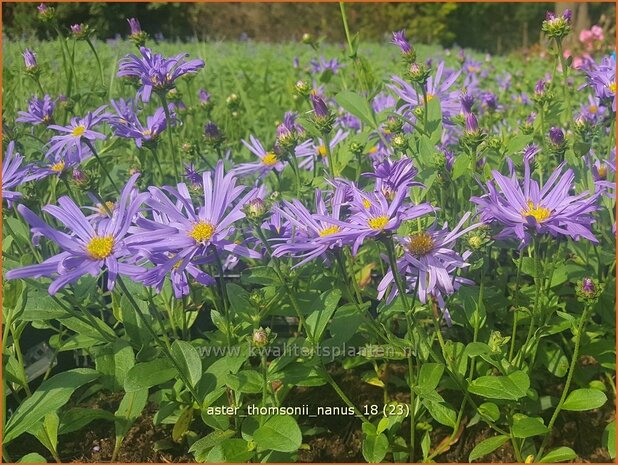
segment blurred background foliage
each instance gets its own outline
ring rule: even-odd
[[[71,24],[85,23],[96,29],[98,38],[105,39],[128,35],[128,27],[125,18],[137,17],[144,29],[156,38],[186,41],[191,40],[227,40],[250,39],[262,41],[283,41],[299,39],[303,33],[308,32],[332,42],[344,41],[338,3],[119,3],[106,2],[102,3],[54,3],[61,26],[68,29]],[[492,53],[501,53],[532,46],[540,41],[540,25],[547,10],[574,9],[575,32],[599,23],[611,38],[615,32],[615,3],[346,3],[351,31],[360,31],[363,40],[383,40],[391,31],[407,28],[408,36],[415,42],[448,46],[458,45]],[[3,32],[11,38],[27,38],[35,36],[44,40],[47,29],[36,18],[36,3],[19,3],[3,2]]]

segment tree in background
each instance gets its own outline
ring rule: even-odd
[[[124,18],[137,17],[145,30],[154,35],[160,33],[167,38],[177,40],[237,40],[242,37],[263,41],[277,41],[296,40],[305,32],[324,37],[331,42],[343,42],[344,38],[337,3],[191,3],[60,3],[54,4],[60,24],[68,31],[71,24],[84,22],[95,28],[98,37],[104,39],[128,34],[128,26]],[[353,31],[361,31],[362,40],[384,40],[392,31],[405,28],[413,42],[440,44],[444,46],[459,45],[493,53],[500,53],[537,44],[541,37],[528,31],[537,31],[546,11],[556,8],[560,11],[570,6],[574,9],[575,39],[580,30],[601,22],[606,30],[606,36],[611,38],[615,29],[615,5],[610,3],[393,3],[351,3],[346,5],[350,26]],[[36,18],[36,3],[3,3],[3,31],[10,37],[45,37],[45,30]]]

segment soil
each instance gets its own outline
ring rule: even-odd
[[[361,451],[362,437],[360,421],[353,417],[333,416],[300,419],[301,427],[305,430],[315,427],[321,429],[315,434],[304,438],[307,449],[299,451],[298,462],[312,463],[364,462]],[[580,454],[575,462],[582,463],[610,463],[611,459],[601,445],[601,438],[605,426],[615,416],[614,403],[608,402],[603,408],[582,413],[563,412],[555,427],[548,447],[568,446]],[[187,453],[186,443],[176,444],[171,441],[171,426],[165,425],[154,427],[152,419],[156,411],[156,405],[150,405],[136,422],[125,439],[117,461],[127,463],[179,463],[194,462],[193,456]],[[112,422],[94,421],[83,430],[60,437],[60,455],[63,462],[109,462],[114,448],[114,426]],[[341,388],[357,406],[372,404],[383,405],[382,389],[363,382],[357,372],[338,368],[331,373]],[[494,434],[483,423],[462,430],[459,436],[445,452],[433,459],[439,463],[457,462],[466,463],[469,454],[475,445]],[[287,405],[334,406],[344,406],[341,400],[329,385],[318,387],[304,388],[298,387],[288,395]],[[12,458],[18,458],[28,453],[37,452],[53,463],[50,453],[32,437],[26,434],[13,442],[9,449]],[[116,410],[122,395],[97,396],[81,407],[101,408],[112,412]],[[483,458],[486,463],[511,463],[516,461],[511,447],[508,443],[496,452]],[[453,432],[440,426],[432,431],[432,451]],[[409,401],[406,392],[392,392],[390,397],[402,402]],[[162,451],[155,446],[162,441],[171,446]],[[403,423],[403,431],[408,431],[409,423]],[[405,368],[394,366],[394,372]],[[392,457],[387,456],[385,460],[392,461]]]

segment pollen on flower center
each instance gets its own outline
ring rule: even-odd
[[[371,229],[381,230],[384,229],[389,221],[389,218],[385,216],[381,216],[377,217],[371,218],[368,220],[368,224]]]
[[[114,245],[114,238],[110,235],[108,236],[96,236],[91,239],[86,246],[86,248],[89,254],[93,259],[100,260],[107,258],[112,252]]]
[[[540,223],[548,219],[551,215],[551,211],[548,209],[539,205],[534,205],[532,201],[527,201],[528,209],[522,211],[522,216],[525,217],[531,216],[535,218],[538,223]]]
[[[407,246],[408,250],[412,255],[416,257],[420,257],[426,255],[433,250],[435,244],[431,235],[425,232],[410,235],[408,239],[409,241]]]
[[[319,232],[319,236],[327,236],[339,232],[340,230],[339,226],[335,225],[325,228]]]
[[[209,223],[202,221],[195,223],[193,229],[187,234],[197,242],[206,242],[211,239],[215,231],[215,226]]]
[[[51,170],[55,172],[60,172],[64,170],[65,165],[64,161],[61,161],[51,166]]]
[[[86,130],[85,126],[81,125],[78,125],[72,130],[71,135],[75,137],[80,137],[84,134]]]
[[[323,158],[327,156],[327,150],[325,145],[321,145],[317,147],[317,154]]]
[[[615,94],[616,92],[616,82],[614,81],[608,85],[608,87],[611,93]]]
[[[98,210],[99,214],[107,216],[110,216],[111,213],[115,207],[115,203],[111,201],[107,201],[103,204],[99,204],[98,206]]]
[[[605,180],[607,177],[607,167],[605,164],[601,164],[598,168],[597,170],[598,174],[598,177],[603,180]]]
[[[429,102],[435,98],[435,95],[428,93],[426,97],[426,101]]]
[[[598,107],[595,105],[590,105],[589,110],[590,113],[595,114],[598,112]]]
[[[362,202],[363,206],[367,209],[369,209],[371,206],[371,202],[367,199],[363,199]]]
[[[276,154],[272,152],[268,152],[262,159],[262,162],[264,165],[271,166],[275,165],[278,162]]]

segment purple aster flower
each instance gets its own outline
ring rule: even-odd
[[[392,95],[384,93],[378,93],[372,101],[372,107],[375,112],[379,113],[385,110],[390,109],[396,106],[397,101]]]
[[[139,22],[136,18],[128,18],[127,20],[130,27],[130,34],[134,36],[141,34],[142,32],[141,26]]]
[[[541,149],[536,143],[529,143],[523,150],[523,157],[526,163],[531,163],[539,153],[540,153]]]
[[[476,117],[473,113],[470,113],[466,115],[465,120],[465,133],[470,134],[476,134],[479,132],[479,128],[478,121]]]
[[[24,64],[27,71],[31,71],[37,68],[38,64],[37,63],[37,56],[35,52],[31,49],[26,48],[22,54],[24,60]]]
[[[327,118],[330,114],[327,106],[321,96],[319,96],[317,92],[313,91],[310,94],[310,98],[314,113],[315,113],[316,117],[321,118]]]
[[[214,141],[218,141],[222,139],[222,135],[218,127],[214,122],[210,121],[205,124],[204,129],[204,136],[205,136],[207,140]]]
[[[155,257],[158,262],[155,267],[145,272],[140,278],[145,284],[159,288],[167,275],[173,270],[178,274],[186,271],[204,285],[209,285],[212,277],[189,267],[211,259],[208,254],[227,252],[250,258],[261,258],[260,254],[232,240],[235,230],[233,224],[246,216],[242,209],[253,194],[252,190],[238,201],[245,187],[236,185],[236,179],[233,173],[224,174],[223,160],[219,160],[213,176],[210,171],[202,173],[203,196],[203,206],[195,207],[187,186],[183,183],[178,184],[176,189],[166,187],[166,191],[174,197],[176,201],[172,201],[164,191],[156,187],[149,187],[150,197],[145,202],[152,210],[154,219],[141,218],[137,220],[138,228],[132,238],[146,257]],[[175,288],[175,292],[182,294],[187,289],[183,286]],[[162,238],[155,241],[150,237],[154,234]]]
[[[37,11],[39,14],[43,14],[43,13],[47,12],[48,8],[46,4],[44,3],[42,3],[37,6]]]
[[[496,238],[501,239],[514,237],[521,241],[521,248],[529,243],[533,234],[548,234],[553,237],[568,236],[576,240],[584,238],[596,243],[598,242],[591,230],[593,219],[591,213],[599,208],[596,204],[598,193],[589,196],[587,192],[575,195],[570,194],[574,179],[574,173],[571,168],[562,173],[565,163],[559,165],[541,189],[537,182],[531,179],[529,163],[524,163],[525,171],[523,183],[519,182],[515,173],[509,178],[493,170],[493,181],[487,182],[487,193],[481,197],[472,197],[471,201],[478,204],[482,219],[485,223],[496,222],[501,224],[503,228]]]
[[[319,60],[312,60],[311,63],[312,69],[312,73],[319,73],[327,71],[331,72],[336,75],[342,66],[337,59],[328,60],[324,57],[320,57]]]
[[[71,150],[75,148],[80,159],[83,159],[83,152],[86,148],[82,145],[84,139],[92,143],[98,139],[104,140],[106,136],[99,132],[94,131],[93,128],[108,118],[109,114],[101,113],[105,110],[106,106],[102,106],[82,118],[78,117],[73,117],[69,125],[65,126],[51,125],[48,128],[64,134],[62,135],[53,136],[48,144],[49,147],[45,157],[50,157],[55,154],[63,156]]]
[[[22,194],[13,190],[16,187],[31,179],[29,167],[21,167],[25,158],[15,151],[15,142],[11,141],[8,145],[5,155],[2,159],[2,198],[8,202],[9,207],[16,201],[22,197]]]
[[[293,235],[287,238],[285,243],[275,245],[273,256],[289,255],[295,258],[303,259],[293,267],[300,266],[325,254],[330,250],[341,247],[350,240],[349,235],[345,234],[346,229],[340,225],[345,196],[345,189],[337,188],[329,200],[330,213],[320,189],[316,190],[315,201],[316,213],[312,214],[299,200],[283,201],[283,207],[274,207],[273,211],[278,213],[284,218],[288,220],[292,228]],[[335,219],[340,224],[334,224]]]
[[[281,172],[284,168],[284,163],[279,160],[274,151],[266,151],[264,147],[260,141],[252,135],[249,136],[250,143],[242,139],[243,145],[252,153],[258,157],[259,161],[255,162],[243,163],[236,166],[233,171],[236,176],[242,177],[254,174],[258,174],[260,178],[265,176],[273,170]]]
[[[88,147],[82,147],[80,152],[75,145],[62,152],[54,152],[49,154],[43,161],[33,164],[31,168],[31,179],[36,180],[40,180],[50,176],[60,176],[81,164],[83,162],[91,157],[92,153]]]
[[[561,128],[553,127],[549,129],[549,137],[553,145],[560,146],[565,143],[565,136],[563,131]]]
[[[397,31],[392,33],[392,38],[391,43],[398,46],[402,54],[406,55],[412,53],[412,47],[407,39],[405,34],[405,30],[400,30],[402,31]]]
[[[131,114],[128,107],[123,108],[121,104],[116,104],[112,100],[112,104],[119,110],[117,117],[111,117],[108,122],[114,131],[114,135],[124,138],[133,139],[138,148],[156,143],[160,135],[167,127],[167,122],[164,109],[160,106],[152,116],[148,116],[144,127],[135,114]]]
[[[427,100],[430,101],[435,98],[439,99],[444,118],[449,118],[459,113],[460,107],[459,92],[449,90],[461,74],[461,70],[450,74],[443,82],[442,77],[444,70],[444,62],[440,62],[434,76],[429,77],[426,86],[427,96]],[[422,94],[413,86],[397,76],[393,76],[391,80],[395,83],[387,85],[397,96],[405,102],[400,110],[414,110],[416,107],[424,105]]]
[[[211,94],[204,89],[200,89],[198,95],[199,100],[201,105],[204,106],[209,105],[211,102]]]
[[[409,205],[403,205],[407,194],[407,186],[401,186],[392,199],[388,199],[381,191],[377,191],[369,193],[361,191],[356,188],[352,190],[353,198],[350,205],[352,213],[347,222],[331,220],[337,225],[344,229],[341,234],[346,234],[353,243],[352,251],[355,255],[365,239],[378,237],[388,232],[393,232],[397,230],[403,221],[417,218],[435,210],[429,204]]]
[[[400,188],[409,188],[413,186],[423,186],[422,184],[413,180],[419,171],[413,165],[413,161],[406,156],[396,161],[389,159],[375,165],[373,173],[363,173],[363,176],[369,177],[375,179],[375,186],[374,190],[382,193],[387,199],[392,200]]]
[[[467,92],[463,91],[460,96],[462,111],[464,114],[468,114],[472,113],[472,108],[474,104],[475,100],[473,96]]]
[[[120,61],[118,74],[119,77],[125,77],[136,78],[140,80],[141,86],[138,92],[143,102],[149,102],[152,91],[163,94],[173,88],[175,80],[187,74],[195,73],[205,66],[203,60],[196,60],[184,61],[188,54],[184,53],[171,58],[165,58],[160,54],[154,53],[149,49],[145,47],[140,47],[141,57],[131,54],[127,55]]]
[[[201,172],[197,170],[193,163],[188,163],[190,164],[185,164],[185,172],[184,176],[193,186],[203,188],[202,183],[203,178]]]
[[[428,230],[414,233],[404,237],[397,237],[405,253],[397,262],[398,272],[405,278],[412,293],[418,284],[418,296],[421,303],[426,303],[430,297],[434,297],[438,300],[440,307],[444,309],[444,297],[453,294],[458,286],[462,284],[473,284],[470,280],[455,277],[456,271],[470,265],[465,261],[471,253],[467,252],[461,255],[452,248],[458,238],[481,225],[477,223],[462,229],[463,225],[471,215],[469,211],[462,218],[453,230],[449,231],[447,222],[440,230],[435,222]],[[389,270],[378,286],[379,300],[386,294],[388,303],[399,293],[394,285],[393,270]]]
[[[324,140],[318,137],[316,145],[312,140],[308,140],[298,145],[295,149],[295,155],[299,160],[298,167],[304,169],[313,170],[316,159],[321,161],[328,167],[328,152]],[[331,139],[329,145],[331,154],[339,144],[348,137],[349,133],[340,129],[339,129]]]
[[[598,98],[588,94],[588,102],[581,104],[579,116],[584,120],[592,124],[594,124],[600,120],[603,116],[606,111],[605,107],[601,105],[600,101]]]
[[[483,92],[480,97],[481,103],[481,108],[486,111],[493,112],[498,109],[498,96],[491,92]]]
[[[615,56],[613,55],[608,57],[604,57],[600,64],[592,66],[585,71],[587,78],[587,83],[581,87],[590,86],[594,91],[596,96],[602,103],[607,101],[607,107],[611,102],[612,111],[616,112],[616,63]]]
[[[29,102],[27,111],[18,111],[19,118],[15,118],[17,122],[28,123],[35,125],[43,124],[47,125],[53,123],[53,114],[55,107],[55,103],[49,95],[45,95],[43,99],[40,99],[35,96]]]
[[[127,276],[133,279],[142,269],[125,261],[132,255],[126,237],[134,217],[147,194],[134,195],[133,190],[137,178],[134,174],[123,190],[119,203],[112,213],[111,221],[95,224],[91,223],[76,204],[69,198],[65,196],[58,199],[58,206],[50,205],[43,207],[43,211],[54,217],[66,227],[69,232],[63,232],[48,225],[25,206],[19,205],[18,211],[31,226],[33,233],[41,235],[58,244],[62,252],[46,260],[42,263],[8,271],[6,275],[7,279],[50,277],[55,278],[49,287],[49,293],[54,296],[59,289],[78,280],[82,276],[86,274],[98,276],[104,269],[107,273],[107,288],[113,289],[118,274]]]

